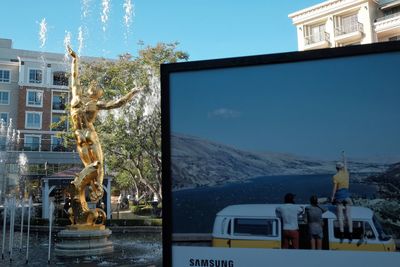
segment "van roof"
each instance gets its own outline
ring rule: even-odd
[[[223,209],[217,213],[217,216],[223,216],[246,217],[276,217],[275,211],[277,207],[284,205],[285,204],[241,204],[239,205],[234,205],[228,206]],[[351,214],[352,218],[365,219],[371,219],[373,215],[373,211],[368,208],[356,206],[351,206]],[[328,210],[323,214],[323,218],[336,218],[336,206],[332,205],[320,205]],[[302,204],[294,204],[297,206],[305,208],[310,205]]]

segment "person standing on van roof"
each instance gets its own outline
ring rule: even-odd
[[[304,212],[303,208],[299,206],[294,205],[294,199],[295,195],[291,193],[287,193],[284,198],[285,204],[276,208],[276,212],[277,216],[281,218],[283,226],[282,244],[282,248],[286,249],[289,248],[290,242],[294,249],[299,249],[299,235],[298,216]]]
[[[350,197],[349,186],[349,173],[347,169],[347,165],[345,156],[343,150],[342,154],[343,158],[343,162],[337,162],[336,167],[337,173],[333,177],[333,187],[331,199],[333,204],[337,205],[337,214],[339,223],[340,233],[340,239],[344,239],[344,209],[346,217],[348,226],[349,238],[350,242],[352,240],[353,224],[352,226],[351,209],[352,201]]]
[[[322,215],[326,210],[326,209],[319,206],[318,203],[318,197],[314,195],[310,198],[310,203],[311,205],[306,207],[305,211],[306,217],[305,215],[305,220],[308,224],[310,240],[311,245],[311,249],[322,249],[323,230],[323,226]]]

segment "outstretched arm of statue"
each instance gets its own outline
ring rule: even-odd
[[[118,108],[122,106],[128,102],[132,99],[134,95],[141,91],[143,89],[137,89],[131,91],[121,98],[116,100],[108,101],[110,102],[105,102],[101,101],[97,102],[97,108],[100,110],[108,110]]]
[[[79,71],[78,67],[79,67],[78,61],[78,57],[75,51],[73,51],[71,47],[68,44],[67,49],[69,54],[72,58],[71,71],[71,80],[72,96],[80,96],[82,93],[79,86],[79,80],[78,74],[79,76]]]

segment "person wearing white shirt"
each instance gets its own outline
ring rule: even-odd
[[[282,222],[283,235],[282,236],[282,248],[287,249],[290,247],[297,249],[299,248],[299,235],[298,216],[304,212],[303,208],[294,204],[294,200],[295,194],[289,193],[285,195],[284,200],[285,204],[276,208],[276,212],[277,216],[281,218]]]

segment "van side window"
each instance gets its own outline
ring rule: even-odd
[[[237,235],[249,235],[266,236],[273,237],[278,236],[277,229],[277,220],[275,219],[241,219],[237,218],[239,219],[234,219],[234,234]]]
[[[221,233],[223,234],[227,233],[226,234],[230,235],[231,233],[231,219],[227,218],[225,218],[222,220],[221,229]]]
[[[355,239],[361,239],[365,238],[370,239],[376,239],[373,229],[370,224],[366,221],[353,221],[353,231],[352,238]],[[338,220],[334,220],[334,234],[335,238],[340,238],[339,232],[340,232],[339,228],[339,224]],[[344,238],[347,239],[350,237],[346,226],[345,227]]]

